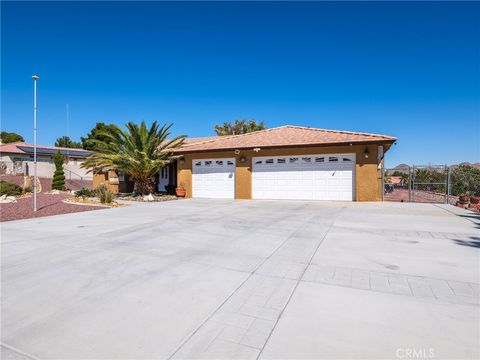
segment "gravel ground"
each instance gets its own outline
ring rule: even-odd
[[[72,195],[63,193],[56,195],[45,193],[39,193],[37,196],[37,212],[33,212],[33,196],[17,199],[17,203],[0,204],[0,221],[7,221],[39,217],[71,213],[95,210],[103,209],[105,207],[95,206],[79,205],[63,203],[62,200],[73,196]]]

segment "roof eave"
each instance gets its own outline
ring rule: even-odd
[[[323,143],[301,144],[278,145],[262,146],[250,146],[228,147],[222,148],[220,147],[213,149],[192,150],[186,149],[179,149],[174,152],[179,154],[200,153],[205,152],[212,153],[210,152],[232,151],[237,149],[242,150],[251,150],[255,148],[267,149],[284,148],[298,148],[315,147],[319,147],[344,146],[367,145],[375,144],[380,145],[385,145],[389,146],[384,150],[385,152],[397,141],[396,137],[391,139],[374,140],[366,141],[353,141],[341,142]]]

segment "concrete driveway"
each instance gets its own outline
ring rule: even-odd
[[[2,246],[2,355],[4,359],[140,359],[243,358],[247,359],[390,358],[478,358],[480,343],[479,285],[480,281],[480,219],[471,213],[448,206],[396,203],[345,203],[323,202],[183,200],[12,222],[1,224]]]

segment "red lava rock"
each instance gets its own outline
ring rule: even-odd
[[[19,198],[16,203],[0,204],[0,221],[7,221],[56,215],[63,214],[96,210],[103,209],[106,207],[70,204],[62,202],[64,199],[72,197],[72,195],[65,193],[54,195],[46,193],[37,193],[37,212],[33,212],[33,195],[25,198]]]

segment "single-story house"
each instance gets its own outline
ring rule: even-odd
[[[174,151],[178,159],[162,170],[157,179],[157,186],[160,191],[177,187],[185,188],[187,198],[266,199],[342,200],[347,201],[378,201],[382,199],[382,172],[385,154],[396,141],[396,137],[366,133],[329,130],[288,125],[245,134],[187,139],[182,147]],[[108,180],[109,174],[103,174],[102,181]],[[115,180],[116,174],[110,174]]]
[[[87,173],[85,169],[80,168],[80,166],[88,155],[93,153],[83,149],[59,147],[51,146],[37,145],[37,175],[40,177],[51,178],[55,170],[55,166],[52,157],[55,154],[60,153],[65,156],[64,170],[67,176],[78,178],[80,177],[91,180],[93,174]],[[7,174],[12,174],[33,175],[34,153],[34,145],[23,142],[14,142],[10,143],[0,143],[0,166],[3,172]]]

